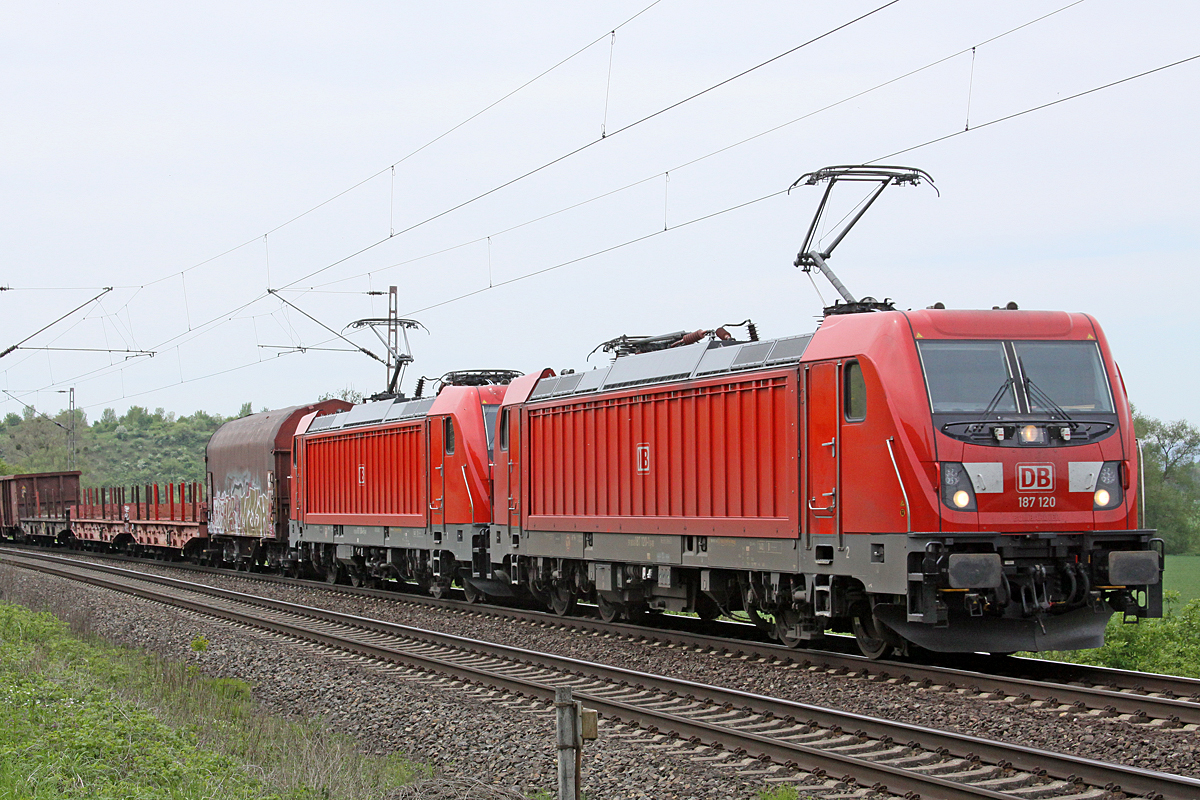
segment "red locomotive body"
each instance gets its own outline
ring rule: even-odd
[[[799,391],[795,371],[775,371],[739,377],[700,381],[683,388],[671,386],[620,391],[598,398],[585,395],[560,404],[531,406],[525,418],[531,447],[527,458],[531,483],[524,528],[547,531],[607,531],[791,538],[799,523],[798,483],[799,455],[795,412]]]
[[[763,342],[709,341],[619,358],[607,370],[515,381],[501,415],[497,475],[497,524],[505,530],[490,548],[495,571],[565,612],[579,598],[594,599],[606,616],[658,608],[712,614],[742,609],[789,644],[816,637],[826,630],[854,630],[865,651],[877,655],[912,641],[935,650],[1063,649],[1098,646],[1112,610],[1143,617],[1161,614],[1161,558],[1151,531],[1137,530],[1135,478],[1137,471],[1130,410],[1103,333],[1087,315],[1052,312],[926,310],[830,315],[813,335]]]
[[[486,573],[487,564],[475,554],[486,553],[486,528],[491,516],[491,446],[496,411],[507,387],[483,381],[466,385],[446,384],[434,398],[366,403],[343,413],[302,422],[296,436],[291,540],[297,562],[309,565],[332,581],[346,573],[355,583],[391,578],[416,582],[440,593],[458,576],[459,564],[474,564]]]

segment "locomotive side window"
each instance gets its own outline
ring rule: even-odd
[[[844,367],[844,387],[843,391],[844,405],[844,413],[847,421],[861,421],[865,419],[866,413],[866,389],[861,366],[858,361],[850,361]]]
[[[452,417],[448,416],[443,418],[443,429],[444,450],[445,454],[450,455],[454,453],[455,447],[455,439],[453,421]]]
[[[1015,413],[1017,409],[1013,379],[1003,341],[972,341],[926,340],[919,342],[919,350],[934,413]]]
[[[1034,413],[1055,411],[1054,405],[1069,412],[1091,412],[1112,413],[1114,409],[1111,393],[1097,346],[1094,342],[1080,341],[1016,341],[1014,346],[1029,398],[1030,411]]]
[[[505,408],[501,413],[500,417],[499,446],[502,451],[508,451],[509,445],[509,409]]]
[[[493,458],[495,436],[497,415],[499,406],[495,404],[483,404],[482,409],[486,432],[488,453],[489,461]]]

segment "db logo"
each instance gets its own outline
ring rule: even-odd
[[[636,463],[637,473],[642,474],[647,474],[650,470],[650,445],[647,443],[640,443],[636,445]]]
[[[1022,492],[1052,492],[1054,488],[1054,469],[1052,464],[1018,464],[1017,469],[1017,491]]]

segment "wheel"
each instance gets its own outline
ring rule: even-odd
[[[750,621],[758,628],[769,630],[773,630],[773,623],[768,620],[759,613],[758,609],[754,606],[749,606],[744,609]]]
[[[447,593],[449,586],[449,582],[441,579],[433,581],[430,585],[429,590],[430,595],[436,599],[442,599]]]
[[[553,611],[556,615],[563,616],[571,614],[576,607],[577,603],[577,599],[574,591],[572,587],[564,582],[559,582],[552,590],[550,594],[550,604]]]
[[[325,576],[325,583],[332,585],[336,584],[339,582],[341,567],[339,563],[335,561],[331,561],[326,567]]]
[[[479,590],[469,580],[462,580],[463,590],[466,601],[471,604],[476,604],[481,603],[484,599],[484,593]]]
[[[798,635],[792,633],[794,626],[798,623],[800,618],[799,613],[793,609],[786,609],[775,614],[774,633],[776,639],[786,647],[795,649],[802,645],[803,639]]]
[[[873,660],[885,658],[891,655],[894,651],[894,646],[880,630],[880,625],[875,619],[872,611],[867,610],[853,616],[853,631],[860,651],[867,657]]]
[[[610,601],[602,594],[597,591],[596,601],[601,619],[609,623],[617,621],[622,616],[622,609],[620,605]]]
[[[352,568],[349,572],[350,582],[353,587],[358,588],[362,587],[364,583],[363,577],[361,571],[357,568]]]
[[[695,612],[700,619],[704,621],[711,621],[717,619],[722,613],[720,606],[706,594],[698,593],[695,603]]]

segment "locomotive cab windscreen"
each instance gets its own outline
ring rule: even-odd
[[[983,340],[925,340],[917,342],[936,427],[954,438],[980,443],[1029,445],[1094,440],[1115,430],[1116,417],[1111,387],[1095,341]],[[1026,422],[1032,425],[1014,426],[1006,423]]]

